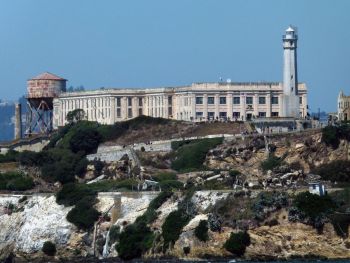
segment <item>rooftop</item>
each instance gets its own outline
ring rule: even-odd
[[[45,72],[35,77],[30,79],[31,80],[57,80],[66,81],[66,79],[60,77],[54,74],[47,72]]]

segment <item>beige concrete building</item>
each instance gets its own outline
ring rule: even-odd
[[[106,124],[112,124],[116,122],[127,120],[142,115],[188,121],[229,120],[240,120],[245,121],[254,118],[285,118],[294,119],[305,118],[307,114],[307,89],[305,83],[298,83],[297,68],[297,46],[298,36],[296,28],[288,27],[282,39],[284,56],[283,73],[283,82],[229,83],[195,83],[189,86],[147,89],[107,89],[72,93],[62,92],[53,100],[53,128],[65,125],[68,112],[78,109],[83,109],[88,120]]]
[[[345,121],[350,120],[350,96],[345,96],[342,90],[339,94],[338,99],[338,119],[342,121]]]
[[[103,124],[112,124],[116,122],[130,119],[142,115],[188,121],[227,120],[240,120],[245,121],[254,118],[261,118],[280,117],[283,111],[284,104],[283,83],[258,83],[195,83],[189,86],[169,88],[139,89],[103,89],[99,90],[68,93],[70,92],[61,93],[54,101],[53,105],[54,109],[53,124],[54,128],[62,126],[67,122],[66,117],[68,112],[78,109],[83,109],[88,120],[92,121],[96,121]],[[307,113],[307,89],[304,83],[298,83],[299,109],[300,117],[304,118]]]

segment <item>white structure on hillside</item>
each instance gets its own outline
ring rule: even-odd
[[[130,119],[142,115],[190,121],[225,120],[240,120],[245,121],[254,118],[275,118],[279,117],[292,118],[305,118],[307,114],[307,89],[305,83],[298,83],[297,72],[297,58],[296,54],[297,34],[295,28],[289,27],[283,37],[284,59],[284,73],[283,82],[249,82],[239,83],[230,81],[217,83],[195,83],[189,86],[145,89],[105,89],[81,92],[61,93],[54,101],[53,125],[55,128],[65,125],[68,112],[78,109],[83,109],[88,120],[109,124]]]
[[[289,26],[286,33],[283,37],[284,61],[283,74],[283,82],[284,104],[282,108],[282,117],[293,117],[298,118],[300,115],[299,106],[298,86],[297,63],[297,43],[298,37],[296,28]]]

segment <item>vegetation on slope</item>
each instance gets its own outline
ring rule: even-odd
[[[203,163],[207,154],[209,150],[215,147],[223,142],[223,138],[211,138],[209,139],[200,139],[196,140],[172,142],[172,149],[175,151],[171,167],[173,169],[181,172],[197,170],[203,168]]]
[[[21,191],[23,191],[31,189],[35,186],[34,185],[33,179],[19,172],[9,172],[5,173],[0,173],[0,190]]]
[[[335,149],[338,148],[341,139],[346,139],[344,140],[350,141],[350,125],[345,123],[344,123],[339,126],[327,126],[322,129],[322,140],[326,145],[331,146]]]
[[[170,192],[162,192],[153,200],[152,200],[145,213],[141,216],[137,218],[134,224],[127,226],[123,232],[119,234],[119,243],[115,246],[119,256],[124,260],[128,260],[141,257],[142,254],[151,248],[154,240],[154,234],[147,225],[150,224],[158,217],[156,211],[167,199],[171,197],[172,193]]]

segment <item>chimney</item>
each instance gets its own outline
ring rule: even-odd
[[[21,105],[20,103],[16,103],[15,106],[15,140],[17,140],[21,139],[22,133],[22,129],[21,112]]]

